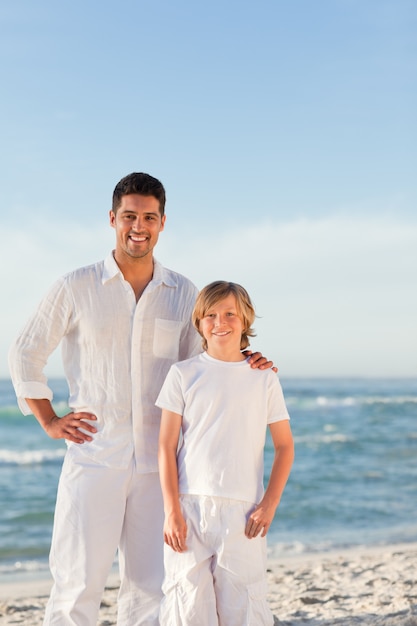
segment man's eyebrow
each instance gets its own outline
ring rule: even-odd
[[[135,214],[135,215],[139,214],[139,212],[133,209],[122,209],[120,212],[123,214]],[[144,214],[142,215],[147,215],[156,216],[160,215],[159,211],[146,211],[142,213]]]

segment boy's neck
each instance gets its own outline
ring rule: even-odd
[[[215,359],[228,362],[236,362],[243,361],[247,358],[239,351],[233,350],[218,349],[216,350],[209,346],[206,351],[209,356]]]

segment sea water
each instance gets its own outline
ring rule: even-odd
[[[296,450],[296,456],[291,475],[268,536],[269,551],[274,555],[332,549],[358,545],[378,545],[417,541],[417,381],[413,379],[384,380],[364,379],[283,379],[281,381],[290,415]],[[46,570],[58,479],[66,448],[65,443],[49,439],[33,416],[23,416],[18,409],[10,380],[0,380],[0,578],[15,573],[38,575]],[[64,380],[53,380],[54,405],[61,416],[67,411],[67,388]],[[273,448],[268,435],[265,451],[265,481],[268,477],[273,458]]]

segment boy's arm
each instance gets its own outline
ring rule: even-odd
[[[164,503],[165,520],[164,525],[164,541],[168,545],[175,551],[182,552],[186,550],[186,543],[187,527],[181,509],[179,499],[177,458],[177,450],[182,420],[182,416],[166,409],[162,409],[161,424],[159,438],[158,459],[161,485]]]
[[[256,537],[260,533],[263,538],[268,531],[279,503],[290,473],[294,457],[294,445],[290,425],[288,420],[282,420],[269,425],[270,430],[275,450],[274,459],[268,484],[264,496],[261,501],[250,515],[245,528],[245,533],[248,538]]]

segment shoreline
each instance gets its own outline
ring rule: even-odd
[[[350,626],[358,624],[365,626],[417,626],[417,542],[377,546],[360,546],[327,552],[288,554],[268,558],[268,598],[276,626],[300,626],[306,624],[313,626]],[[35,579],[28,576],[0,583],[0,622],[5,626],[19,624],[27,626],[41,626],[44,609],[51,585],[50,575],[46,574]],[[99,615],[98,626],[110,626],[116,623],[116,606],[119,581],[117,572],[112,571],[107,582]]]

